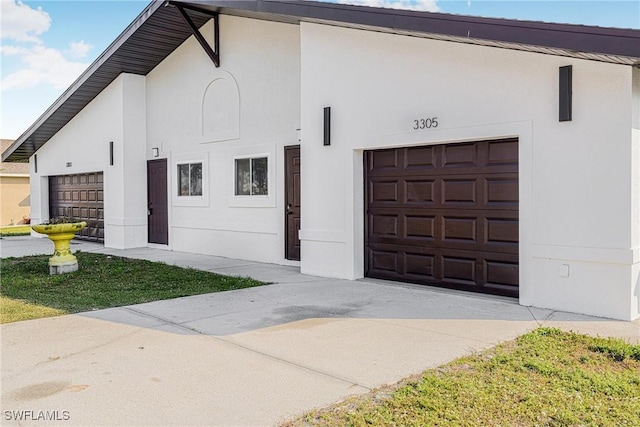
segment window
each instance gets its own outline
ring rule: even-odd
[[[185,164],[178,164],[178,196],[202,196],[202,169],[203,171],[202,163],[187,163]]]
[[[268,196],[268,157],[258,157],[256,158],[247,158],[235,159],[235,195],[242,196]]]
[[[209,157],[209,153],[205,151],[193,152],[176,153],[173,157],[171,169],[172,173],[171,194],[173,206],[209,206],[210,202]]]

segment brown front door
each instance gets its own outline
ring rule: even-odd
[[[299,238],[300,220],[300,146],[285,147],[285,192],[286,196],[285,205],[285,227],[286,231],[285,244],[285,253],[286,259],[293,260],[300,260],[300,242]]]
[[[500,140],[371,151],[365,152],[366,232],[365,274],[370,277],[436,285],[481,292],[517,296],[519,279],[518,268],[519,239],[518,204],[518,139]]]
[[[147,166],[148,207],[148,243],[168,244],[168,219],[167,186],[167,159],[149,160]]]

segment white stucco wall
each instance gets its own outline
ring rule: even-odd
[[[631,238],[631,248],[633,252],[633,268],[631,276],[632,295],[631,304],[631,312],[640,313],[640,69],[634,68],[632,74],[633,85],[632,94],[632,135],[631,162],[632,184],[631,188],[632,192]]]
[[[30,160],[31,165],[32,223],[39,223],[49,218],[48,197],[48,176],[102,171],[104,175],[105,246],[118,248],[137,247],[146,245],[146,201],[138,197],[146,188],[144,146],[145,137],[144,114],[144,93],[145,77],[123,74],[115,80],[36,152],[38,169],[36,174],[34,155]],[[114,165],[110,166],[109,141],[114,141]]]
[[[114,157],[119,160],[114,160],[114,171],[109,171],[109,185],[113,186],[114,194],[121,194],[122,203],[118,203],[111,211],[112,215],[107,215],[106,209],[107,201],[105,200],[105,238],[105,245],[118,248],[137,247],[146,245],[147,239],[146,169],[145,159],[146,155],[145,145],[146,139],[146,80],[144,76],[132,75],[122,75],[123,81],[122,94],[123,98],[122,109],[122,144],[114,143]]]
[[[638,317],[637,217],[638,168],[632,169],[630,158],[637,162],[637,130],[632,142],[632,67],[544,55],[303,23],[301,27],[302,75],[301,130],[302,140],[302,273],[357,279],[363,276],[364,234],[362,151],[367,149],[518,136],[519,140],[520,220],[520,303],[623,319]],[[558,66],[573,65],[573,121],[558,122]],[[332,107],[332,146],[322,146],[322,109]],[[413,119],[438,117],[438,128],[414,132]],[[560,264],[569,264],[570,277],[560,277]]]
[[[194,38],[189,39],[147,75],[146,98],[147,136],[146,157],[151,160],[153,147],[160,150],[159,158],[168,158],[169,222],[169,248],[174,250],[210,254],[275,263],[288,263],[284,258],[284,146],[298,144],[300,88],[299,26],[220,15],[220,46],[221,66],[217,69]],[[269,197],[234,197],[234,156],[264,155],[269,157]],[[177,162],[204,162],[203,196],[194,198],[178,197],[177,192]],[[240,106],[235,116],[228,110],[217,108],[216,101]],[[213,20],[200,29],[212,45],[213,33]],[[213,86],[223,101],[204,97]],[[225,121],[221,128],[216,128],[211,117],[222,117]]]

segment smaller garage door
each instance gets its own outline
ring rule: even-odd
[[[80,174],[53,176],[49,176],[50,217],[70,216],[87,222],[87,227],[80,232],[76,237],[88,240],[104,242],[104,209],[103,172],[93,172]]]
[[[365,153],[366,211],[366,276],[514,296],[518,295],[518,257],[519,241],[518,208],[518,139],[500,140],[370,151]]]

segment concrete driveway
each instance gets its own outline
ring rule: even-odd
[[[616,321],[520,306],[513,300],[373,280],[347,281],[300,275],[297,268],[145,248],[121,251],[81,242],[80,249],[148,259],[230,274],[247,275],[274,283],[268,286],[176,299],[65,316],[2,325],[2,425],[146,425],[273,425],[316,407],[322,407],[351,395],[361,393],[512,338],[542,325],[640,341],[640,322]],[[50,251],[49,242],[40,238],[2,239],[2,257]]]

